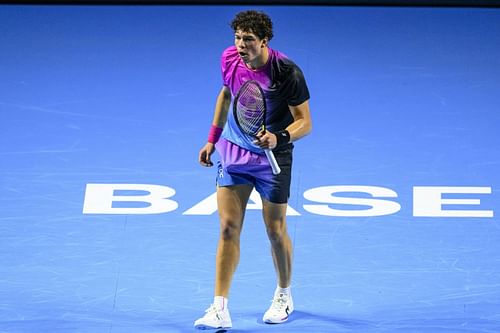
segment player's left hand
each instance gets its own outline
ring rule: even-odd
[[[261,131],[257,134],[255,142],[254,143],[263,149],[274,149],[277,145],[277,139],[276,135],[268,131]]]

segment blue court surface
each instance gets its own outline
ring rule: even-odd
[[[500,10],[483,8],[317,7],[259,6],[274,18],[275,36],[270,46],[282,51],[302,67],[309,85],[314,128],[311,135],[296,143],[288,224],[294,247],[293,294],[297,312],[283,325],[265,325],[261,319],[270,302],[276,282],[258,196],[251,197],[242,237],[242,256],[232,287],[229,306],[236,332],[500,332],[500,175]],[[206,139],[221,81],[219,62],[221,51],[234,42],[229,23],[236,12],[250,7],[228,6],[4,6],[0,6],[0,300],[0,333],[52,332],[193,332],[193,321],[202,315],[212,300],[218,221],[214,198],[216,169],[198,166],[197,156]]]

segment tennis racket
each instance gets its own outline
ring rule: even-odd
[[[266,103],[263,91],[258,82],[254,80],[249,80],[244,83],[238,92],[233,104],[233,111],[236,122],[242,132],[251,137],[256,138],[258,133],[266,130]],[[273,174],[278,175],[281,171],[273,153],[270,149],[263,149],[268,159],[272,169]]]

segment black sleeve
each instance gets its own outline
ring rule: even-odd
[[[286,81],[286,90],[288,93],[287,101],[288,105],[292,106],[296,106],[301,104],[310,99],[310,95],[303,73],[297,65],[293,64],[290,68],[290,71]]]

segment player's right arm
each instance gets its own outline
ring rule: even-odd
[[[214,114],[212,122],[212,126],[217,128],[222,129],[227,119],[227,115],[230,107],[231,101],[231,93],[228,87],[223,86],[217,98],[215,108]],[[199,163],[203,166],[209,167],[214,165],[213,164],[210,158],[215,150],[215,142],[207,142],[202,148],[199,153]]]

